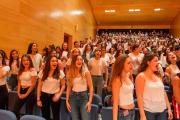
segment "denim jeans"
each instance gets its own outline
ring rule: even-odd
[[[17,75],[13,74],[12,73],[9,79],[9,84],[11,87],[12,92],[17,85],[18,84]]]
[[[167,116],[165,111],[164,111],[161,113],[153,113],[146,111],[145,110],[146,119],[149,120],[167,120]]]
[[[92,74],[91,78],[92,76],[93,88],[93,93],[97,94],[101,97],[102,90],[103,86],[103,76],[93,76]],[[95,93],[95,89],[97,86],[97,93]]]
[[[87,91],[77,92],[71,91],[69,98],[69,103],[71,108],[71,112],[72,120],[78,120],[79,118],[79,114],[81,114],[81,116],[82,120],[88,120],[89,118],[89,113],[87,112],[87,108],[85,108],[88,102],[88,95]]]
[[[6,86],[7,85],[1,85],[0,88],[0,109],[5,109],[5,106],[8,100],[8,92]]]
[[[42,113],[42,117],[46,119],[46,120],[50,120],[50,105],[51,105],[53,116],[53,120],[59,120],[60,118],[59,114],[60,110],[60,100],[56,102],[53,102],[52,100],[52,96],[53,98],[54,94],[50,94],[43,92],[41,92],[41,96],[42,108],[41,106]]]
[[[118,120],[134,120],[135,114],[135,110],[128,110],[129,114],[126,116],[123,115],[123,110],[120,110],[120,107],[118,110]]]
[[[20,109],[21,109],[25,102],[26,102],[26,112],[28,115],[32,115],[33,113],[34,105],[36,102],[36,94],[34,88],[33,91],[30,93],[29,94],[26,98],[22,99],[21,99],[18,97],[14,105],[13,112],[16,116],[17,118],[17,120],[19,120],[20,119],[19,114]],[[20,88],[20,94],[26,94],[27,90],[28,92],[29,87],[27,88]]]

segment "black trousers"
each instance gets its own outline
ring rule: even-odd
[[[36,102],[36,94],[34,89],[26,98],[22,99],[19,98],[19,96],[15,103],[13,110],[13,111],[16,116],[18,120],[20,119],[19,114],[20,109],[21,109],[25,102],[26,102],[26,114],[32,115],[33,113],[34,105]],[[20,94],[24,94],[28,91],[29,87],[27,88],[20,88]]]
[[[0,109],[5,109],[6,104],[8,101],[8,92],[6,86],[7,85],[1,85],[0,88]]]
[[[60,110],[60,100],[56,102],[54,102],[53,103],[52,98],[55,94],[50,94],[43,92],[41,94],[41,99],[42,105],[41,109],[42,113],[42,117],[46,119],[47,120],[51,120],[50,117],[50,107],[51,105],[53,116],[53,120],[59,120],[60,118],[59,114]]]
[[[9,79],[9,85],[11,86],[11,90],[14,91],[14,89],[17,85],[18,84],[17,75],[13,74],[12,73]]]

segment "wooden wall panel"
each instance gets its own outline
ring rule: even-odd
[[[180,38],[180,10],[179,13],[177,15],[174,19],[172,23],[171,22],[170,34],[173,34],[175,36],[173,37],[179,36]]]
[[[96,30],[97,26],[89,0],[0,0],[0,49],[4,49],[9,57],[10,50],[15,49],[19,52],[20,56],[23,54],[27,53],[29,43],[34,42],[38,44],[38,49],[40,53],[44,47],[50,44],[54,44],[56,46],[61,46],[64,40],[64,33],[72,35],[72,43],[77,40],[77,41],[84,40],[84,38],[89,37],[95,38]],[[81,11],[83,14],[72,14],[73,11]],[[78,24],[78,30],[75,30],[75,24]]]

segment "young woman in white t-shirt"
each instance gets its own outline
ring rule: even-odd
[[[139,44],[134,44],[132,48],[133,52],[128,54],[130,55],[129,56],[132,62],[133,66],[132,73],[134,81],[137,75],[137,70],[140,65],[142,60],[144,56],[145,55],[140,53],[141,49],[141,45],[140,47]]]
[[[66,63],[69,57],[70,51],[69,53],[69,49],[66,42],[65,41],[62,45],[61,49],[62,49],[60,53],[60,60],[62,61],[64,70],[65,72],[66,64]]]
[[[42,57],[38,52],[38,47],[36,43],[30,43],[28,49],[27,54],[29,54],[29,56],[30,56],[33,63],[33,65],[37,72],[39,72],[40,68],[41,70],[42,64]]]
[[[62,70],[59,70],[58,63],[58,61],[57,56],[53,55],[49,55],[47,59],[45,69],[41,71],[40,72],[38,75],[39,79],[37,93],[37,105],[41,107],[42,113],[42,117],[46,119],[46,120],[50,120],[50,106],[51,106],[53,114],[53,118],[54,120],[58,120],[60,119],[59,115],[60,107],[60,98],[62,94],[65,89],[65,83],[64,76],[65,76]],[[61,90],[60,88],[61,85]],[[41,93],[41,97],[40,95]]]
[[[78,54],[82,55],[81,50],[77,48],[73,48],[75,49],[72,49],[72,51],[68,60],[66,63],[65,75],[66,73],[67,75],[67,72],[70,66],[71,66],[71,62],[73,57]]]
[[[140,115],[140,120],[167,120],[167,116],[165,111],[168,107],[168,119],[172,119],[173,117],[171,110],[171,109],[167,95],[164,89],[164,86],[162,82],[158,72],[157,73],[158,69],[159,62],[158,57],[155,53],[149,52],[147,53],[146,53],[142,61],[138,70],[138,74],[139,73],[136,78],[135,83],[136,93],[137,99]]]
[[[167,62],[169,65],[166,69],[165,75],[166,77],[166,83],[169,84],[170,83],[170,79],[171,81],[175,75],[176,76],[178,72],[179,74],[180,71],[176,63],[178,57],[175,52],[169,52],[167,55]]]
[[[58,63],[59,70],[62,70],[64,73],[63,66],[63,62],[62,64],[61,60],[58,59]],[[52,55],[56,56],[58,58],[57,55],[57,53],[55,49],[50,50],[52,51],[51,54]],[[43,69],[45,69],[46,64],[46,60],[44,63]]]
[[[72,63],[70,68],[67,74],[67,84],[66,99],[66,103],[68,111],[71,113],[72,119],[73,120],[78,120],[79,118],[79,112],[80,110],[82,120],[88,120],[89,118],[89,114],[91,110],[91,105],[93,93],[92,79],[91,78],[90,73],[85,66],[85,63],[84,63],[81,55],[75,55],[72,60]],[[88,98],[87,86],[89,89],[89,96]]]
[[[8,88],[8,84],[7,83],[6,78],[9,72],[10,68],[10,67],[6,65],[6,62],[4,56],[2,52],[0,52],[0,109],[5,109],[5,106],[8,100],[8,94],[11,90]]]
[[[93,83],[93,91],[95,94],[95,87],[97,87],[97,93],[100,97],[101,95],[103,84],[103,69],[105,72],[105,80],[104,89],[108,88],[107,87],[108,73],[107,66],[108,68],[107,62],[103,60],[100,56],[101,56],[101,49],[97,48],[96,48],[94,53],[95,55],[95,57],[91,59],[90,60],[88,66],[88,68],[91,73],[91,75]]]
[[[20,67],[20,61],[18,53],[16,50],[12,50],[10,53],[10,60],[9,64],[11,72],[11,75],[9,79],[9,85],[11,86],[11,90],[15,90],[14,89],[17,85],[18,82],[17,77],[18,72]]]
[[[18,97],[14,105],[13,111],[17,118],[18,119],[20,118],[19,113],[20,110],[22,106],[26,103],[26,109],[27,109],[26,113],[32,115],[33,113],[34,105],[36,101],[35,85],[36,85],[37,72],[33,65],[32,61],[29,55],[27,54],[26,54],[22,56],[21,61],[20,67],[17,78],[18,80],[18,87],[17,91],[18,93]]]
[[[105,47],[101,47],[101,58],[105,61],[107,62],[107,67],[109,67],[110,60],[109,57],[106,53],[106,48]],[[105,81],[105,71],[103,69],[103,78]]]
[[[108,55],[110,60],[110,63],[109,64],[111,68],[113,60],[114,58],[114,50],[115,52],[114,48],[110,48],[109,51]]]
[[[133,96],[134,86],[133,80],[130,79],[128,75],[132,70],[132,64],[130,59],[128,55],[127,54],[123,54],[116,58],[116,60],[113,69],[112,68],[111,76],[108,89],[111,91],[112,89],[113,101],[113,120],[134,120],[135,115],[134,104]]]

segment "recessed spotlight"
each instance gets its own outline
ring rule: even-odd
[[[110,12],[110,10],[105,10],[105,12]]]
[[[134,9],[129,9],[129,11],[134,11]]]
[[[161,8],[161,10],[166,10],[166,8]]]
[[[156,9],[153,10],[155,11],[160,11],[160,8],[156,8]]]
[[[140,11],[140,9],[135,9],[135,11]]]
[[[110,12],[115,12],[115,10],[110,10]]]

